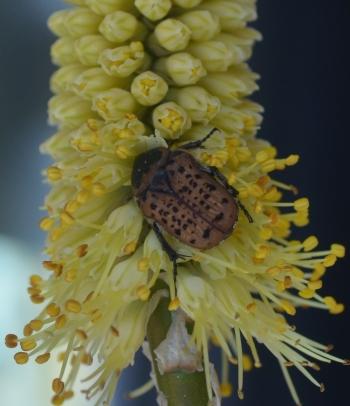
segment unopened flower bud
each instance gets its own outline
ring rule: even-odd
[[[137,76],[134,80],[131,86],[131,92],[135,98],[140,104],[145,106],[149,106],[157,104],[164,98],[168,91],[168,86],[165,80],[156,74],[151,71],[147,71]]]
[[[85,98],[90,99],[97,93],[101,92],[116,86],[120,86],[124,84],[120,79],[112,77],[106,74],[103,69],[99,68],[92,68],[85,71],[76,78],[72,84],[72,88],[74,92],[81,96]]]
[[[155,29],[154,34],[156,39],[160,45],[164,48],[169,51],[174,52],[180,51],[184,49],[188,46],[191,36],[191,30],[183,23],[177,19],[169,18],[159,23]]]
[[[222,72],[226,71],[233,62],[233,58],[232,54],[230,50],[226,45],[219,41],[208,41],[206,42],[202,42],[194,43],[188,48],[188,52],[189,52],[194,56],[200,59],[207,71]]]
[[[106,15],[114,12],[118,10],[131,11],[133,10],[133,1],[127,0],[77,0],[82,1],[93,11],[97,14],[102,15]]]
[[[168,75],[175,84],[181,86],[191,85],[195,84],[202,78],[206,75],[206,71],[201,61],[188,53],[178,53],[170,56],[166,58],[162,58],[157,62],[155,66],[157,70],[166,75]]]
[[[51,48],[51,56],[53,63],[60,66],[65,65],[72,64],[80,62],[79,61],[78,57],[75,51],[74,42],[73,38],[66,37],[62,37],[53,44]]]
[[[177,18],[188,27],[191,31],[191,39],[194,41],[206,41],[210,40],[218,34],[220,30],[219,18],[213,14],[208,11],[204,10],[198,10],[185,13]]]
[[[49,29],[56,35],[61,37],[69,35],[69,34],[65,25],[65,21],[70,10],[64,9],[66,10],[60,10],[54,13],[49,17],[48,24]]]
[[[86,121],[87,119],[92,117],[93,115],[91,111],[91,103],[76,96],[72,93],[60,93],[62,94],[52,97],[49,103],[49,119],[50,123],[64,126],[66,128],[74,128],[78,127]]]
[[[162,19],[167,15],[171,8],[172,4],[170,0],[136,0],[135,5],[142,15],[143,15],[147,18],[152,21],[156,21]]]
[[[84,72],[86,68],[79,64],[71,64],[73,65],[68,65],[61,68],[56,71],[52,76],[50,82],[50,87],[52,92],[56,93],[63,92],[71,90],[71,86],[74,81],[80,74]]]
[[[69,10],[65,18],[64,24],[70,36],[75,38],[79,38],[85,35],[94,34],[98,32],[98,27],[102,20],[102,18],[87,8],[74,8]]]
[[[193,122],[199,122],[206,124],[214,118],[219,111],[221,105],[220,101],[217,97],[213,96],[201,87],[197,86],[192,86],[181,89],[175,89],[169,94],[169,98],[175,101],[182,107],[186,110]]]
[[[173,0],[174,3],[179,6],[183,8],[190,8],[198,6],[202,1],[203,0]]]
[[[143,24],[137,20],[135,16],[129,13],[122,11],[117,11],[107,15],[104,19],[100,25],[99,29],[103,36],[107,39],[114,42],[118,43],[122,43],[136,37],[143,32]]]
[[[113,44],[101,35],[88,35],[82,37],[75,42],[75,50],[80,62],[84,65],[90,66],[94,66],[98,64],[98,59],[102,51],[108,48],[112,48]]]

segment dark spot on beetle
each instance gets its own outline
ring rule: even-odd
[[[192,224],[190,225],[194,224],[192,220],[190,219],[188,219],[188,224]]]
[[[178,236],[182,235],[181,234],[181,230],[179,229],[175,229],[175,234]]]
[[[167,219],[165,218],[163,218],[161,219],[164,224],[167,225],[168,223]]]
[[[183,186],[180,191],[180,193],[185,193],[189,192],[190,189],[186,186]]]
[[[224,217],[224,213],[222,212],[220,213],[215,217],[215,221],[219,221],[223,219]]]
[[[166,216],[167,216],[171,213],[169,211],[165,211],[164,214]]]
[[[168,162],[169,165],[171,165],[175,163],[175,160],[174,159],[170,159]]]
[[[183,166],[181,166],[178,168],[178,172],[182,174],[185,173],[186,170],[185,169]]]
[[[169,208],[173,207],[172,206],[172,203],[168,203],[166,207]]]
[[[194,188],[197,188],[198,184],[197,182],[193,182],[192,185]]]
[[[186,231],[188,227],[188,224],[183,224],[183,226],[182,227],[184,231]]]
[[[196,174],[195,177],[195,179],[200,179],[203,177],[199,174]]]
[[[204,200],[200,200],[200,202],[199,202],[202,207],[206,202]]]
[[[204,197],[205,199],[209,199],[210,195],[211,194],[205,194]]]
[[[207,187],[209,191],[214,191],[216,190],[216,186],[213,185],[209,183],[205,183],[205,184]]]
[[[174,213],[178,213],[179,210],[175,205],[172,209],[172,210]]]
[[[216,216],[214,220],[217,221],[219,221],[223,219],[224,217],[224,213],[222,212],[220,213]]]
[[[208,239],[210,236],[210,232],[211,232],[210,228],[206,228],[208,229],[204,230],[202,237],[206,239]]]
[[[160,209],[159,212],[160,215],[163,215],[164,211],[163,209]]]
[[[150,206],[152,210],[156,210],[157,208],[157,204],[153,203],[152,202]]]
[[[192,174],[189,173],[185,175],[185,178],[188,179],[192,178]]]
[[[230,203],[228,202],[230,201],[226,198],[222,198],[222,201],[220,201],[224,204]]]
[[[195,241],[197,240],[194,239],[190,240],[191,245],[192,244],[195,244],[197,242]]]
[[[210,205],[206,205],[205,209],[206,207],[206,210],[210,210],[211,206]]]

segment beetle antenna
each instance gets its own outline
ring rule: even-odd
[[[201,139],[196,141],[190,142],[181,146],[181,147],[179,148],[188,150],[191,149],[204,148],[203,145],[215,132],[220,131],[218,128],[213,128],[205,137]]]

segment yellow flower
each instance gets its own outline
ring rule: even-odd
[[[33,303],[46,303],[39,315],[24,327],[24,336],[8,335],[5,342],[9,348],[22,347],[13,357],[19,365],[34,357],[38,364],[46,363],[57,346],[65,346],[62,368],[52,385],[54,391],[53,404],[60,404],[70,397],[80,367],[97,359],[100,364],[88,380],[92,381],[85,392],[88,398],[96,396],[97,404],[110,401],[122,370],[132,363],[136,352],[145,340],[148,321],[163,293],[153,289],[158,279],[168,284],[169,310],[181,308],[193,322],[192,341],[203,356],[209,399],[213,398],[208,350],[211,339],[222,348],[222,396],[231,396],[234,386],[243,398],[243,371],[261,366],[255,342],[265,344],[277,358],[295,402],[301,404],[286,367],[293,366],[316,385],[323,388],[306,369],[315,367],[314,361],[344,362],[328,353],[328,348],[299,334],[289,317],[305,306],[328,310],[333,314],[341,313],[345,308],[332,297],[320,295],[321,279],[328,268],[345,255],[344,247],[335,243],[328,250],[314,251],[319,241],[314,235],[303,241],[290,240],[293,226],[305,226],[308,222],[309,201],[305,198],[294,198],[295,188],[273,179],[271,173],[298,163],[298,155],[279,159],[276,149],[255,136],[262,120],[262,108],[248,98],[257,88],[257,76],[246,63],[260,34],[246,25],[256,18],[255,0],[151,0],[68,0],[74,7],[55,13],[49,20],[50,29],[60,38],[52,45],[52,59],[59,67],[51,81],[53,96],[49,104],[49,119],[59,130],[43,144],[42,150],[55,160],[45,173],[51,189],[45,201],[47,213],[39,225],[48,234],[45,267],[48,277],[32,276],[28,290]],[[179,268],[176,288],[174,284],[172,264],[132,198],[131,175],[134,160],[140,153],[159,146],[166,147],[168,139],[178,145],[203,138],[214,126],[220,130],[205,145],[206,149],[194,151],[194,156],[204,164],[217,167],[239,193],[240,199],[255,219],[252,225],[240,214],[237,227],[230,237],[218,246],[207,251],[192,249],[167,236],[175,249],[190,256]],[[232,385],[228,379],[229,364],[238,365],[238,385]],[[243,353],[243,338],[252,356]]]

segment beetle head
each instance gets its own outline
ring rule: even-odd
[[[132,178],[132,185],[134,189],[135,194],[141,193],[147,188],[153,177],[157,171],[161,166],[165,164],[168,154],[168,149],[163,147],[158,147],[145,152],[136,157],[133,165]]]

